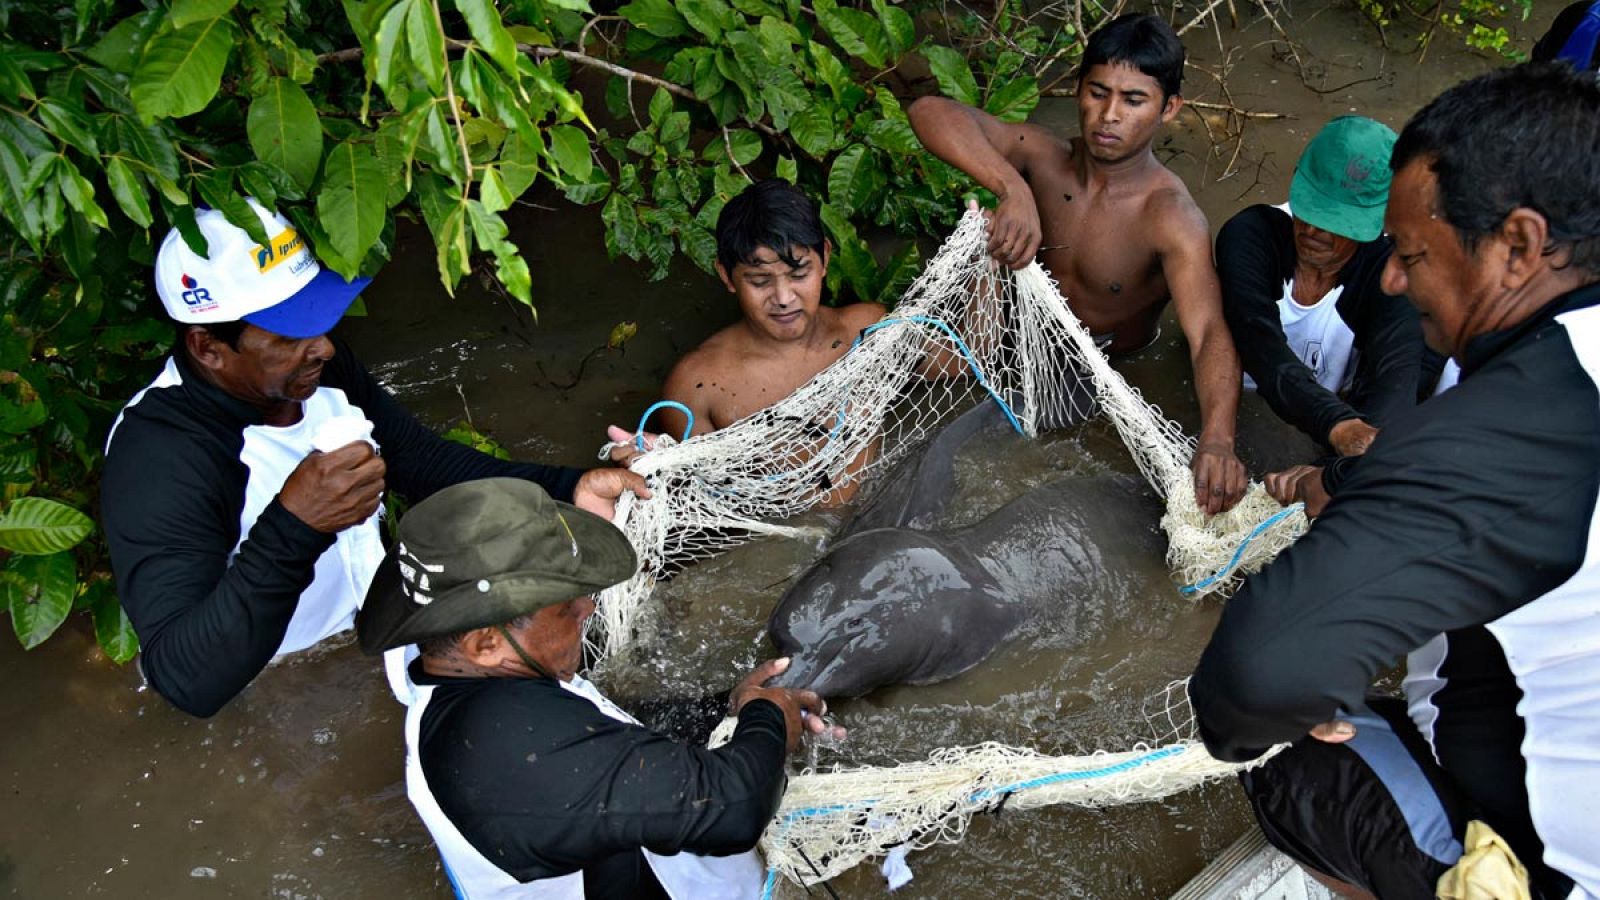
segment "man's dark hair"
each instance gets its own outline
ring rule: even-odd
[[[467,636],[478,628],[429,637],[418,641],[417,646],[420,655],[440,657],[448,657],[456,651]],[[506,622],[505,627],[512,630],[517,630],[527,626],[536,613],[528,613]]]
[[[1425,161],[1438,178],[1438,212],[1470,252],[1482,238],[1495,232],[1512,210],[1523,206],[1541,213],[1549,224],[1548,254],[1563,244],[1571,247],[1571,265],[1600,276],[1600,89],[1592,75],[1582,75],[1563,63],[1529,63],[1490,72],[1453,87],[1428,104],[1406,124],[1394,148],[1390,165],[1396,173],[1414,161]]]
[[[793,184],[781,179],[767,179],[751,185],[725,205],[717,220],[716,233],[718,262],[730,273],[739,263],[752,264],[760,247],[767,247],[792,268],[800,264],[794,254],[795,248],[809,248],[820,258],[825,250],[825,237],[817,203]]]
[[[244,321],[234,321],[203,324],[190,324],[174,322],[175,334],[175,351],[186,352],[186,336],[189,330],[196,329],[207,331],[215,338],[223,342],[233,350],[238,352],[240,339],[246,325]]]
[[[1180,93],[1185,59],[1185,50],[1179,37],[1166,21],[1149,13],[1129,13],[1118,17],[1095,31],[1089,38],[1079,69],[1078,78],[1080,83],[1092,67],[1104,64],[1122,64],[1130,66],[1157,81],[1163,93],[1162,101]]]

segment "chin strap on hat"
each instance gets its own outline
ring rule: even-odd
[[[559,681],[531,656],[512,635],[506,625],[502,623],[495,627],[509,644],[521,661],[538,675],[552,680]]]

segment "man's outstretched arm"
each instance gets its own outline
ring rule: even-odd
[[[1026,179],[1028,158],[1054,144],[1054,139],[1042,129],[1004,123],[985,112],[942,97],[929,96],[918,99],[906,111],[915,134],[929,152],[966,173],[1000,198],[990,226],[989,253],[997,260],[1013,268],[1022,268],[1032,261],[1042,243],[1040,223],[1036,205]]]
[[[1206,218],[1189,197],[1172,194],[1155,199],[1150,220],[1155,227],[1158,252],[1178,320],[1189,345],[1196,393],[1201,415],[1201,432],[1192,464],[1197,505],[1209,516],[1230,509],[1241,499],[1248,483],[1246,470],[1233,451],[1241,376],[1239,359],[1223,315],[1220,284],[1213,266]]]

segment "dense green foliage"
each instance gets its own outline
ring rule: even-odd
[[[112,590],[105,553],[92,522],[100,447],[118,407],[148,379],[171,338],[149,280],[156,246],[172,226],[199,249],[192,211],[207,204],[266,241],[242,200],[248,194],[286,212],[328,266],[348,276],[377,270],[390,252],[398,216],[418,217],[434,238],[441,280],[451,290],[480,261],[516,299],[534,304],[527,267],[501,215],[541,179],[577,204],[600,204],[610,253],[642,261],[659,277],[680,252],[709,271],[714,251],[711,227],[722,205],[755,174],[779,173],[825,198],[824,217],[837,249],[829,280],[836,293],[890,299],[921,265],[913,246],[880,266],[856,232],[867,225],[927,234],[954,218],[965,179],[921,152],[903,115],[907,71],[928,72],[941,91],[1016,121],[1037,104],[1039,74],[1077,52],[1071,28],[1043,31],[1002,6],[983,28],[1007,30],[1005,43],[946,27],[939,9],[877,0],[812,0],[634,0],[598,14],[583,0],[245,0],[78,0],[72,5],[0,1],[0,452],[0,582],[17,636],[29,648],[48,638],[74,609],[90,610],[101,645],[113,659],[127,660],[138,646]]]

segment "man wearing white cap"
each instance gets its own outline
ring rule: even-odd
[[[324,270],[287,220],[251,201],[270,242],[261,245],[212,209],[197,212],[196,225],[208,244],[206,254],[196,253],[174,229],[163,242],[156,263],[157,289],[167,313],[178,325],[178,340],[160,375],[127,404],[110,432],[102,490],[102,517],[122,603],[141,641],[141,668],[150,685],[180,709],[198,716],[211,716],[244,688],[276,655],[298,651],[349,627],[383,552],[377,531],[381,496],[390,487],[415,502],[450,484],[496,475],[536,481],[554,496],[606,516],[623,489],[648,493],[640,477],[623,469],[581,470],[497,460],[429,433],[327,333],[367,284]]]

